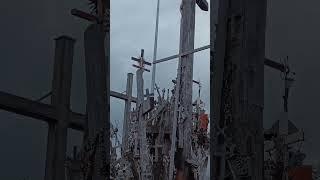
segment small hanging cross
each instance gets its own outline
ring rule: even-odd
[[[131,59],[138,62],[140,64],[138,65],[133,64],[133,66],[139,69],[141,69],[145,71],[149,72],[151,71],[147,69],[146,70],[145,65],[147,65],[151,66],[151,63],[144,60],[144,49],[141,49],[141,53],[140,58],[131,57]]]

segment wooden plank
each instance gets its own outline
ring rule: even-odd
[[[133,57],[130,58],[135,61],[140,63],[141,61],[141,59]],[[150,65],[151,67],[152,63],[148,62],[149,61],[142,60],[143,64]]]
[[[124,94],[118,92],[112,91],[110,91],[110,96],[113,97],[124,100],[128,100],[128,96]],[[137,98],[135,97],[131,97],[131,101],[134,103],[138,102],[137,101]]]
[[[178,145],[179,143],[179,148],[183,148],[183,154],[184,160],[191,158],[191,147],[192,119],[192,113],[193,109],[192,104],[193,75],[193,61],[194,57],[193,54],[184,55],[183,52],[188,52],[193,51],[194,47],[195,27],[195,9],[196,3],[188,0],[183,0],[182,3],[180,31],[180,36],[179,53],[182,54],[179,60],[178,74],[180,72],[180,80],[176,83],[180,83],[180,87],[178,91],[180,91],[179,97],[175,97],[179,99],[181,113],[180,114],[178,121],[179,126],[178,125],[179,138]],[[188,168],[185,166],[184,173],[188,173]]]
[[[142,60],[139,58],[131,57],[131,59],[135,61],[140,62]]]
[[[184,56],[195,53],[196,52],[203,51],[201,50],[209,49],[210,47],[210,45],[207,45],[205,46],[191,50],[184,52],[180,53],[176,55],[171,56],[157,60],[153,62],[153,64],[157,64],[158,63],[167,61],[178,58]]]
[[[127,74],[127,78],[126,95],[127,99],[125,102],[124,118],[123,129],[122,146],[122,154],[126,152],[128,148],[128,138],[131,127],[130,126],[130,114],[131,110],[132,94],[133,76],[132,72]]]
[[[210,78],[212,78],[210,85],[210,89],[213,90],[213,94],[210,97],[210,103],[214,105],[211,106],[211,112],[217,112],[210,114],[213,123],[210,123],[210,129],[224,128],[217,126],[223,122],[222,110],[223,81],[224,67],[224,63],[226,56],[227,25],[228,9],[230,1],[218,0],[220,1],[215,1],[215,7],[213,2],[210,3],[212,8],[210,12],[211,14],[211,32],[216,23],[215,35],[215,39],[211,37],[211,45],[215,47],[213,52],[211,52],[210,69],[212,73],[210,73]],[[218,141],[212,141],[217,138],[221,135],[219,131],[214,131],[210,137],[210,150],[213,155],[211,159],[210,166],[211,178],[217,180],[221,180],[225,179],[225,168],[226,163],[225,152],[225,143],[218,143]],[[215,17],[213,13],[217,13]],[[213,37],[213,33],[211,36]]]
[[[28,99],[0,91],[0,109],[21,115],[26,116],[43,121],[47,122],[48,123],[56,123],[58,120],[56,114],[55,108],[53,108],[53,106],[39,102],[30,100]],[[70,115],[70,125],[69,127],[76,130],[84,130],[84,123],[86,118],[85,115],[83,115],[79,113],[70,112],[69,117]]]
[[[10,93],[0,92],[0,109],[1,109],[21,115],[22,115],[42,120],[48,122],[56,122],[57,120],[54,109],[52,106],[24,98],[9,94]]]
[[[267,58],[266,57],[264,63],[265,65],[278,70],[282,72],[284,72],[286,68],[285,67],[284,65],[277,62],[271,60]]]
[[[98,18],[97,17],[90,14],[76,9],[72,9],[71,12],[71,14],[75,16],[86,20],[92,22],[97,22]]]
[[[46,169],[46,178],[50,177],[54,180],[65,180],[65,170],[64,166],[66,158],[67,144],[67,134],[69,119],[70,99],[71,89],[72,69],[74,49],[75,40],[73,38],[66,36],[61,36],[55,39],[55,46],[54,69],[52,84],[51,104],[55,109],[55,113],[57,117],[57,123],[53,124],[49,124],[49,126],[54,126],[48,129],[54,129],[54,132],[50,131],[47,133],[54,133],[54,137],[52,134],[47,135],[52,138],[47,142],[46,167],[52,167]],[[48,149],[53,145],[51,144],[55,144],[53,149]]]
[[[109,91],[107,80],[107,69],[106,60],[105,51],[109,51],[105,46],[105,40],[106,36],[103,30],[99,24],[93,24],[89,25],[84,34],[85,63],[86,68],[87,100],[88,131],[87,137],[91,140],[98,135],[102,138],[94,147],[96,150],[93,159],[94,163],[92,169],[90,169],[90,172],[85,172],[90,174],[90,179],[95,180],[105,180],[109,170],[107,167],[107,163],[109,163],[109,159],[106,156],[106,152],[110,152],[110,148],[109,143],[110,135],[105,131],[110,128],[109,126],[110,120],[109,122],[110,109],[107,95]]]
[[[133,64],[133,68],[134,67],[145,70],[145,71],[149,72],[151,71],[147,69]]]
[[[149,151],[147,146],[146,127],[146,120],[144,119],[143,112],[144,92],[143,91],[144,86],[143,77],[143,72],[145,72],[141,69],[138,69],[136,73],[137,91],[137,102],[138,118],[139,120],[138,125],[139,129],[138,133],[139,139],[140,155],[141,175],[141,180],[145,180],[150,179],[150,173],[148,170],[151,164],[150,160],[148,158],[148,153]]]

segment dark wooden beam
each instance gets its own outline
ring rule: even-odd
[[[44,121],[49,123],[50,122],[56,123],[58,121],[55,108],[53,108],[53,106],[39,102],[30,100],[29,99],[13,95],[8,93],[2,92],[0,90],[0,109],[1,109],[21,115],[27,116],[30,117]],[[86,119],[85,115],[79,113],[75,113],[70,111],[70,128],[78,130],[84,130],[85,124],[85,119]]]
[[[88,13],[84,12],[80,10],[74,9],[72,9],[71,12],[71,14],[75,16],[86,20],[92,22],[97,22],[98,20],[99,19],[95,16]]]
[[[285,67],[284,65],[277,62],[271,60],[267,58],[266,57],[264,63],[265,65],[278,70],[282,72],[284,72],[286,68]]]
[[[127,100],[128,99],[127,95],[113,91],[110,91],[110,96],[113,97],[124,100]],[[137,98],[135,97],[131,97],[131,102],[137,103],[135,102],[137,102]]]

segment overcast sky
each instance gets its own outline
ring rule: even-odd
[[[18,2],[7,1],[0,6],[0,18],[1,22],[0,37],[1,41],[0,46],[0,90],[31,99],[36,99],[50,91],[53,65],[54,38],[61,34],[69,35],[77,39],[74,58],[71,103],[73,111],[85,113],[85,82],[82,34],[88,23],[71,16],[69,11],[73,8],[86,9],[86,1],[71,0],[67,1],[59,0],[30,0]],[[284,0],[282,1],[268,1],[268,10],[266,44],[266,57],[277,60],[288,55],[293,69],[297,72],[296,80],[289,101],[290,119],[306,131],[306,137],[305,150],[308,154],[309,159],[319,159],[320,146],[316,143],[319,135],[318,108],[320,86],[317,82],[319,63],[319,55],[318,50],[320,26],[318,19],[320,2],[316,0],[299,1],[295,0]],[[120,92],[125,91],[127,72],[135,72],[129,57],[140,55],[140,49],[145,49],[146,60],[152,61],[156,8],[156,0],[111,0],[111,89]],[[0,110],[0,118],[2,123],[0,127],[0,179],[21,179],[28,176],[33,180],[43,179],[46,147],[47,125],[39,121]],[[179,12],[180,0],[161,0],[159,32],[158,58],[166,57],[178,53],[178,47],[180,14]],[[265,68],[265,109],[264,122],[268,128],[277,117],[282,107],[281,94],[283,85],[281,84],[279,72]],[[209,109],[209,55],[207,50],[195,55],[194,66],[194,80],[200,79],[203,84],[202,97],[205,101],[207,109]],[[209,44],[209,14],[196,8],[196,33],[195,48]],[[157,65],[156,81],[161,88],[172,88],[171,80],[176,76],[178,62],[174,60]],[[111,119],[121,122],[123,117],[123,102],[112,98]],[[80,132],[70,131],[68,154],[73,144],[79,145],[81,141]],[[150,88],[151,73],[144,73],[146,87]]]

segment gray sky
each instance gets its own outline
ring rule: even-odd
[[[19,2],[18,7],[16,1],[7,1],[0,6],[0,18],[1,22],[0,37],[0,73],[0,90],[31,99],[36,99],[40,97],[51,89],[51,85],[53,58],[53,38],[64,33],[77,39],[74,59],[72,93],[71,99],[73,111],[85,113],[85,82],[82,34],[87,23],[70,15],[71,8],[86,9],[86,1],[71,0],[67,1],[59,0],[30,0]],[[317,82],[319,62],[319,55],[318,51],[320,23],[318,19],[320,13],[318,9],[320,2],[316,0],[285,0],[281,1],[268,1],[268,13],[266,43],[266,56],[275,60],[288,55],[293,68],[297,73],[297,81],[292,89],[289,108],[291,120],[306,131],[307,142],[304,147],[310,159],[319,159],[318,154],[320,147],[316,142],[319,135],[318,106],[320,86]],[[126,83],[126,73],[136,71],[131,65],[130,57],[139,55],[141,47],[145,49],[146,58],[151,61],[153,50],[154,24],[156,9],[156,0],[141,0],[137,1],[115,0],[111,2],[111,84],[112,89],[123,93]],[[46,145],[47,125],[37,120],[0,111],[0,118],[2,123],[0,127],[0,141],[2,145],[0,149],[0,179],[20,179],[29,175],[31,180],[41,180],[44,175],[44,169]],[[179,23],[180,17],[179,10],[180,0],[161,0],[159,34],[158,57],[161,58],[178,53]],[[270,126],[272,121],[276,119],[281,108],[281,91],[282,85],[279,79],[279,73],[266,68],[265,73],[265,125]],[[203,98],[209,100],[209,85],[208,80],[209,68],[208,51],[195,54],[194,79],[200,78],[203,83]],[[209,44],[209,21],[208,13],[202,12],[197,7],[196,32],[196,47]],[[157,65],[157,82],[161,88],[171,88],[170,80],[176,76],[177,62],[173,61]],[[112,99],[111,119],[122,121],[123,113],[121,101]],[[70,131],[69,148],[74,144],[80,144],[79,132]],[[145,84],[149,89],[151,73],[145,73]],[[208,100],[206,104],[209,109]]]

